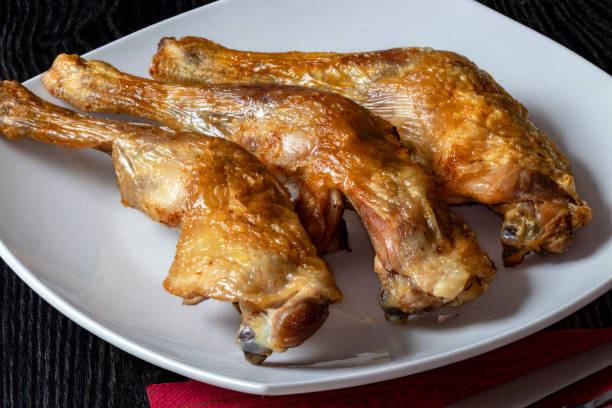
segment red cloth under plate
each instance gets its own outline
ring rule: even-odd
[[[229,390],[195,381],[148,385],[147,391],[151,408],[181,408],[205,406],[212,408],[290,407],[295,408],[320,407],[324,408],[385,407],[442,407],[450,403],[470,396],[530,372],[536,369],[605,343],[612,341],[612,328],[584,330],[543,331],[506,346],[467,360],[429,371],[393,380],[362,386],[330,391],[284,396],[259,396]],[[560,406],[585,402],[612,388],[612,368],[608,368],[546,398],[534,405],[539,408]]]

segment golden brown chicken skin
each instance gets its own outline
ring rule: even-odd
[[[196,83],[279,83],[299,85],[337,92],[352,99],[395,125],[404,144],[412,153],[412,157],[431,173],[436,185],[436,194],[448,203],[475,202],[485,204],[504,217],[501,233],[504,263],[508,266],[516,265],[529,253],[563,253],[572,246],[575,230],[586,225],[592,217],[592,211],[577,194],[568,160],[562,155],[552,141],[529,121],[527,110],[487,74],[466,58],[455,53],[424,48],[399,48],[382,51],[343,54],[290,52],[282,53],[263,53],[231,50],[202,38],[186,37],[179,40],[164,37],[152,62],[150,72],[155,79]]]
[[[183,298],[185,304],[196,304],[208,298],[237,303],[242,314],[242,320],[237,339],[248,361],[259,365],[272,351],[281,352],[302,343],[320,327],[328,315],[328,304],[341,301],[342,297],[325,262],[317,256],[316,250],[294,212],[287,192],[258,160],[245,150],[232,142],[191,132],[178,132],[149,125],[133,124],[92,118],[53,105],[38,98],[16,82],[6,81],[0,83],[0,133],[11,139],[27,138],[72,148],[95,148],[111,153],[123,204],[145,212],[151,219],[182,230],[174,261],[163,285],[168,291]]]
[[[109,65],[99,61],[86,62],[76,56],[60,55],[42,79],[51,94],[86,110],[133,114],[154,120],[174,128],[213,133],[239,143],[254,154],[297,192],[297,206],[303,220],[320,219],[317,200],[333,191],[341,192],[359,214],[369,233],[376,253],[375,269],[382,283],[382,304],[390,321],[402,322],[408,314],[445,305],[458,305],[475,297],[487,289],[495,270],[468,227],[442,203],[433,199],[431,181],[402,148],[391,125],[348,99],[335,94],[299,87],[272,85],[251,86],[243,85],[189,86],[156,82],[121,73]]]

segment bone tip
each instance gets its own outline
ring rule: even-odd
[[[158,53],[162,51],[165,47],[174,42],[176,42],[176,38],[174,37],[162,37],[158,43],[157,51]]]
[[[410,315],[396,308],[392,308],[384,310],[385,318],[388,322],[397,325],[401,325],[405,324],[409,316]]]
[[[19,82],[12,80],[2,80],[4,81],[0,81],[0,90],[1,88],[3,93],[7,93],[11,91],[12,90],[13,92],[18,91],[22,88],[23,88],[21,84]]]
[[[70,55],[63,53],[57,56],[49,70],[42,74],[41,80],[46,89],[54,96],[58,96],[54,94],[55,88],[60,84],[66,70],[66,67],[70,67],[75,65],[81,60],[79,56],[75,54]]]
[[[55,59],[52,65],[52,69],[56,67],[61,66],[65,64],[73,64],[77,62],[83,62],[85,61],[81,59],[79,55],[75,54],[71,54],[61,53]]]
[[[4,123],[8,120],[10,124],[18,117],[23,117],[24,114],[31,105],[32,100],[36,103],[37,99],[34,95],[17,81],[9,80],[0,81],[0,122]],[[8,131],[3,135],[8,137]]]
[[[503,228],[501,236],[502,246],[502,258],[504,267],[513,267],[519,265],[528,254],[535,249],[518,239],[510,239],[510,235],[514,230],[511,225]]]
[[[259,365],[263,363],[269,355],[249,352],[243,350],[245,360],[254,365]]]
[[[394,305],[388,304],[390,294],[388,290],[383,289],[380,294],[380,305],[383,310],[386,321],[393,324],[400,325],[404,324],[408,320],[409,314],[403,311]]]
[[[158,44],[156,54],[152,57],[151,62],[149,66],[149,73],[154,79],[163,71],[163,67],[166,62],[166,58],[165,54],[169,51],[167,51],[177,40],[173,37],[162,37]]]
[[[256,365],[260,364],[272,353],[271,349],[258,343],[256,339],[256,334],[254,330],[247,326],[243,326],[239,331],[238,336],[238,341],[240,346],[243,351],[245,359],[250,363]]]

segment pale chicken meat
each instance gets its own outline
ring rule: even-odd
[[[16,82],[5,81],[0,83],[0,133],[11,139],[27,138],[71,148],[95,148],[111,154],[117,182],[124,205],[138,209],[154,220],[181,230],[174,261],[163,285],[168,291],[183,298],[185,304],[195,304],[209,298],[236,303],[243,314],[237,340],[248,361],[259,365],[272,351],[280,352],[300,344],[313,334],[327,318],[329,304],[341,301],[342,297],[324,260],[320,258],[293,209],[288,193],[268,170],[249,152],[229,141],[192,132],[177,132],[151,125],[126,123],[92,118],[51,104],[38,98]]]
[[[298,214],[321,252],[328,251],[343,226],[341,221],[344,197],[358,213],[368,231],[376,253],[375,268],[382,284],[381,299],[389,321],[403,322],[409,314],[446,305],[458,305],[477,296],[487,289],[496,270],[464,222],[433,196],[433,185],[428,177],[401,146],[391,125],[348,99],[336,94],[301,87],[277,85],[233,85],[189,86],[157,82],[125,74],[100,61],[85,61],[77,56],[60,55],[43,78],[44,85],[51,94],[85,110],[132,114],[162,123],[172,128],[215,134],[238,143],[254,154],[294,192]]]
[[[396,126],[402,142],[411,152],[412,156],[434,179],[437,195],[450,204],[473,202],[485,204],[503,216],[501,235],[504,263],[509,266],[516,265],[529,253],[563,253],[572,246],[576,229],[586,226],[593,214],[586,202],[578,196],[568,161],[549,138],[532,124],[524,107],[510,96],[492,77],[466,58],[455,53],[422,48],[410,47],[360,53],[302,52],[268,53],[231,50],[202,38],[186,37],[179,40],[172,38],[163,38],[150,67],[151,76],[159,80],[214,84],[223,83],[278,83],[300,85],[335,92],[352,99]]]

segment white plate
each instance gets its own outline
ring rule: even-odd
[[[260,50],[375,50],[408,44],[458,51],[491,73],[509,92],[528,107],[536,124],[544,130],[571,160],[579,191],[594,209],[595,219],[578,236],[574,250],[562,256],[531,257],[520,267],[510,270],[500,269],[489,293],[460,308],[422,315],[401,328],[387,325],[377,304],[378,282],[372,271],[373,254],[368,240],[355,214],[346,214],[353,251],[327,257],[347,301],[331,310],[330,317],[318,333],[299,348],[271,357],[265,367],[247,365],[233,339],[240,319],[230,304],[209,301],[195,307],[181,306],[180,299],[165,292],[160,285],[173,258],[178,233],[152,222],[136,211],[121,206],[109,158],[95,151],[74,151],[27,141],[13,142],[0,137],[0,254],[30,287],[72,320],[109,342],[145,360],[195,379],[236,390],[264,394],[286,394],[339,388],[374,382],[419,372],[477,355],[525,336],[564,317],[611,288],[612,253],[609,210],[612,199],[612,137],[612,82],[608,75],[556,43],[476,3],[465,1],[364,1],[288,0],[249,1],[227,0],[189,12],[150,27],[89,53],[86,57],[106,60],[125,72],[144,75],[161,36],[201,35],[231,47]],[[475,230],[485,249],[500,266],[499,217],[482,207],[457,208]],[[26,83],[29,88],[49,99],[37,76]]]

